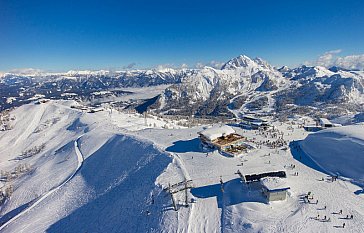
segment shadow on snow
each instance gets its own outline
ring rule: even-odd
[[[299,141],[294,141],[290,142],[289,146],[294,159],[311,168],[328,175],[328,176],[332,176],[336,174],[331,174],[326,171],[319,166],[315,161],[311,159],[311,157],[306,154],[301,148],[299,144]],[[354,192],[354,194],[359,195],[363,195],[364,193],[364,188],[362,189],[360,189]],[[360,187],[363,187],[363,184],[355,181],[353,180],[350,182]]]
[[[195,152],[201,152],[200,145],[200,141],[198,138],[194,138],[194,139],[184,141],[182,140],[174,142],[173,141],[173,145],[165,149],[167,150],[165,151],[178,153]]]
[[[223,186],[225,191],[223,193],[221,189],[221,184],[216,184],[195,188],[192,189],[191,192],[195,197],[202,198],[207,198],[216,197],[217,199],[218,208],[221,208],[225,206],[230,206],[238,204],[245,202],[252,202],[267,203],[261,192],[260,184],[254,183],[248,185],[244,184],[240,178],[237,178],[232,180],[225,182]]]
[[[311,168],[326,174],[328,175],[332,175],[330,174],[329,174],[320,167],[315,161],[311,159],[311,157],[306,154],[301,148],[299,144],[299,141],[294,141],[290,142],[289,146],[294,159],[295,159],[299,162]]]
[[[161,188],[155,185],[156,179],[166,168],[172,159],[149,143],[139,141],[127,136],[117,135],[110,139],[99,149],[85,160],[80,171],[72,181],[64,187],[58,198],[62,200],[66,200],[65,206],[72,205],[80,206],[63,218],[59,220],[48,228],[46,232],[147,232],[154,228],[158,227],[162,215],[162,211],[170,201]],[[80,189],[86,193],[78,194],[79,190],[76,187],[81,184],[87,187]]]
[[[12,210],[4,215],[0,218],[0,225],[2,225],[21,212],[31,205],[31,204],[37,200],[38,199],[35,199],[31,201],[20,206],[15,209]]]

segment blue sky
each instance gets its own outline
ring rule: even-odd
[[[60,1],[28,0],[0,0],[0,71],[30,67],[53,71],[60,71],[72,69],[121,69],[135,62],[137,68],[148,68],[163,64],[175,66],[186,64],[192,67],[198,62],[207,64],[211,61],[226,61],[243,53],[251,57],[259,56],[275,65],[287,65],[294,66],[307,61],[314,61],[321,55],[328,51],[341,49],[340,56],[355,54],[364,54],[364,1],[325,1],[263,0],[259,1],[247,0],[216,1],[196,0],[187,1],[183,0],[136,0],[122,1],[100,0],[76,1],[64,0]]]

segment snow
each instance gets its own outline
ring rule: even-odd
[[[261,184],[269,190],[271,191],[276,190],[289,188],[289,187],[284,179],[273,177],[265,177],[260,180]]]
[[[261,95],[261,91],[273,91],[274,94],[277,90],[268,85],[266,86],[263,84],[270,83],[277,85],[278,89],[285,87],[287,87],[288,80],[283,77],[281,73],[276,70],[266,62],[260,59],[251,59],[248,57],[242,55],[227,62],[221,70],[215,69],[210,67],[206,67],[202,69],[192,73],[184,78],[180,84],[176,84],[167,89],[161,99],[167,104],[175,105],[176,98],[187,98],[190,104],[201,101],[207,101],[215,94],[219,94],[217,99],[221,100],[230,95],[238,95],[244,93],[244,94]],[[170,99],[170,92],[174,98]],[[181,106],[182,108],[187,106]]]
[[[352,126],[347,126],[324,130],[310,135],[304,140],[301,143],[302,148],[326,173],[333,175],[337,175],[352,179],[354,182],[359,183],[364,186],[364,125],[354,125]]]
[[[78,143],[77,142],[82,135],[81,136],[77,138],[74,142],[75,151],[77,156],[78,164],[76,170],[63,182],[57,186],[53,188],[44,194],[40,197],[36,199],[36,201],[28,205],[28,207],[13,217],[8,221],[4,224],[0,226],[0,231],[4,229],[5,227],[13,222],[23,215],[29,212],[30,211],[49,196],[60,189],[75,176],[81,167],[83,162],[83,157],[78,147]]]
[[[199,132],[199,134],[204,136],[210,140],[211,141],[212,141],[220,137],[225,135],[229,135],[235,133],[235,130],[229,126],[227,125],[217,125]]]
[[[264,145],[240,157],[228,158],[215,151],[207,153],[200,149],[198,135],[207,125],[189,128],[180,127],[176,121],[148,116],[146,125],[143,115],[120,112],[115,109],[90,114],[71,108],[75,101],[51,101],[40,105],[28,104],[15,109],[10,114],[15,116],[14,129],[0,133],[0,169],[8,172],[24,162],[32,166],[31,172],[25,173],[13,179],[14,193],[0,208],[1,232],[192,232],[344,232],[341,228],[336,228],[346,222],[345,232],[364,232],[364,206],[357,204],[363,202],[362,187],[357,184],[361,178],[363,163],[359,154],[356,162],[347,160],[350,155],[363,151],[363,126],[357,125],[335,128],[314,133],[306,132],[295,124],[295,119],[285,122],[271,122],[282,134],[289,144],[287,150],[270,148]],[[290,194],[284,202],[267,203],[261,192],[261,188],[244,184],[236,170],[251,174],[263,171],[285,170],[288,176],[284,180],[290,186]],[[179,211],[173,211],[171,197],[166,188],[186,180],[192,180],[187,196],[190,205],[185,206],[185,190],[173,194]],[[232,126],[233,130],[247,138],[252,143],[276,139],[253,130],[246,130]],[[15,160],[22,151],[45,143],[45,149],[32,157],[21,160]],[[319,204],[305,204],[301,197],[311,191]],[[347,173],[341,172],[338,180],[332,183],[327,175],[342,169]],[[318,215],[331,217],[331,223],[314,219]],[[355,219],[349,220],[342,219],[348,214],[353,214]],[[320,146],[336,148],[330,151],[320,150]],[[338,158],[336,162],[331,161],[334,155]],[[333,214],[341,209],[344,214]],[[1,186],[10,184],[1,180]],[[340,153],[333,154],[334,150]]]
[[[71,70],[67,72],[66,71],[65,75],[73,76],[80,75],[106,75],[110,73],[110,71],[106,70],[99,70],[95,71],[85,70]]]
[[[320,124],[323,126],[328,125],[332,125],[332,124],[328,119],[324,118],[320,118],[319,121],[320,119]]]

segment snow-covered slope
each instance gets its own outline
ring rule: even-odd
[[[13,193],[0,206],[0,232],[180,232],[184,233],[203,232],[329,232],[343,231],[340,227],[345,222],[347,232],[362,232],[364,224],[364,206],[356,204],[363,201],[363,196],[357,192],[358,186],[341,178],[336,182],[324,182],[320,180],[325,174],[314,168],[305,165],[299,158],[306,159],[304,151],[299,151],[292,142],[289,148],[271,148],[264,144],[241,157],[228,158],[215,151],[208,154],[199,148],[198,132],[206,126],[181,128],[172,121],[151,116],[145,120],[142,115],[122,113],[116,110],[93,113],[84,113],[80,110],[72,109],[73,101],[51,101],[46,103],[24,105],[10,112],[15,119],[11,130],[0,132],[0,148],[1,190],[13,187]],[[286,182],[291,188],[286,201],[269,203],[262,196],[260,187],[244,184],[237,173],[237,169],[248,175],[262,171],[285,170],[287,174]],[[304,139],[309,133],[291,122],[273,122],[274,126],[281,132],[287,142]],[[277,139],[271,134],[252,130],[248,131],[232,126],[235,130],[257,146],[260,142]],[[304,204],[302,197],[311,190],[320,204]],[[170,184],[178,211],[174,211],[171,196],[167,190]],[[361,131],[350,130],[352,139],[361,137]],[[183,190],[186,180],[192,180],[187,191]],[[331,222],[322,222],[322,216],[330,216]],[[348,214],[354,214],[354,220],[343,219]],[[344,214],[331,214],[342,209]],[[357,148],[352,144],[345,144],[350,147]],[[321,217],[315,220],[318,213]]]
[[[346,177],[352,179],[354,183],[359,183],[364,186],[364,125],[352,125],[350,126],[340,127],[321,131],[314,134],[309,135],[306,139],[301,142],[301,147],[322,169],[330,174]]]
[[[246,56],[240,56],[229,61],[219,70],[210,67],[206,67],[184,78],[181,83],[172,86],[166,89],[160,100],[163,104],[162,111],[166,111],[171,113],[209,115],[213,115],[228,114],[227,107],[231,98],[240,94],[248,94],[266,92],[273,92],[286,85],[287,81],[282,75],[266,62],[259,58],[251,59]]]
[[[285,66],[277,69],[265,61],[259,58],[251,59],[243,54],[225,63],[221,69],[206,67],[199,69],[161,69],[114,71],[71,71],[64,73],[36,73],[27,75],[5,74],[0,79],[0,92],[4,97],[0,99],[0,109],[5,109],[25,103],[37,94],[41,94],[49,98],[64,99],[63,93],[70,93],[88,101],[93,98],[90,94],[96,91],[107,91],[129,87],[144,87],[162,85],[170,85],[151,108],[160,113],[169,114],[192,115],[238,116],[242,113],[252,111],[267,114],[278,113],[278,117],[297,114],[303,114],[319,116],[326,115],[333,117],[364,112],[364,71],[352,71],[334,67],[329,69],[319,66],[302,66],[292,69]],[[116,98],[123,93],[116,93]]]
[[[290,112],[297,112],[311,114],[325,113],[341,115],[348,111],[364,111],[364,72],[358,71],[347,71],[339,69],[332,71],[321,66],[311,67],[303,66],[293,69],[283,67],[277,70],[265,61],[259,58],[251,59],[243,54],[229,61],[219,70],[210,67],[206,67],[184,77],[180,83],[170,86],[160,98],[159,111],[170,114],[194,115],[231,115],[237,115],[241,112],[252,111],[273,111],[281,113]],[[335,106],[339,107],[335,110],[331,108]]]
[[[163,213],[163,206],[170,200],[162,193],[162,188],[155,185],[156,179],[163,171],[171,161],[169,157],[158,150],[149,143],[136,140],[130,137],[119,135],[107,135],[107,141],[91,155],[83,154],[87,158],[78,173],[65,185],[57,192],[47,198],[32,210],[32,213],[22,216],[13,227],[6,228],[4,232],[41,232],[45,231],[55,232],[147,232],[153,229],[158,229]],[[83,151],[83,147],[95,146],[80,139],[80,150]],[[99,132],[92,136],[100,139]],[[153,214],[153,218],[148,218],[149,213]]]
[[[359,105],[364,103],[364,73],[359,71],[343,71],[339,70],[335,73],[323,67],[309,67],[303,66],[295,69],[283,72],[285,77],[290,79],[291,83],[290,88],[284,90],[277,95],[277,99],[281,99],[285,100],[290,97],[294,104],[303,105],[312,105],[314,106],[321,103],[334,104],[355,104]]]
[[[177,225],[163,223],[175,217],[168,217],[172,212],[163,212],[169,207],[170,197],[165,195],[163,188],[169,186],[163,179],[159,182],[157,178],[167,169],[177,169],[168,153],[162,151],[149,141],[124,134],[147,127],[143,117],[134,114],[116,115],[112,118],[105,112],[98,114],[85,114],[80,111],[70,108],[72,101],[60,103],[52,101],[44,104],[31,104],[22,106],[11,112],[14,121],[11,130],[0,132],[0,158],[1,178],[0,182],[2,191],[12,189],[12,195],[0,204],[0,232],[113,232],[161,232],[157,229],[168,229],[165,231],[175,232]],[[169,124],[160,120],[148,119],[149,123],[155,127],[164,127]],[[183,176],[177,172],[168,176],[168,182],[183,180]]]

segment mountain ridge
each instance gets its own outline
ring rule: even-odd
[[[317,108],[322,108],[338,106],[338,114],[344,113],[347,107],[351,111],[363,111],[364,97],[364,72],[358,71],[350,71],[339,69],[336,73],[322,66],[302,66],[292,69],[285,67],[277,69],[261,58],[251,59],[243,54],[226,62],[220,70],[208,67],[199,70],[192,75],[185,77],[181,82],[168,87],[160,97],[160,108],[153,110],[166,114],[199,115],[222,115],[235,116],[239,113],[254,111],[264,113],[280,112],[287,109],[288,105],[298,109]],[[245,96],[244,101],[240,98],[240,106],[235,105],[235,111],[231,111],[228,106],[238,97]]]
[[[159,114],[174,114],[204,116],[224,116],[233,117],[250,111],[267,114],[278,113],[293,114],[300,112],[341,115],[347,112],[358,113],[363,112],[364,98],[364,71],[351,71],[335,67],[329,69],[321,66],[308,66],[304,65],[294,68],[287,67],[275,68],[266,61],[260,58],[252,59],[245,55],[241,55],[227,61],[220,69],[206,66],[200,69],[162,69],[111,71],[104,70],[96,71],[69,71],[65,73],[48,73],[40,74],[38,70],[33,74],[21,75],[6,73],[0,80],[3,97],[0,104],[5,105],[9,98],[17,97],[21,98],[20,94],[24,89],[28,91],[27,97],[37,94],[57,93],[80,92],[85,95],[94,91],[109,90],[132,87],[148,87],[162,85],[170,85],[160,95],[155,103],[148,109]]]

